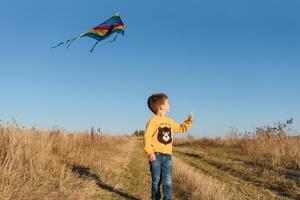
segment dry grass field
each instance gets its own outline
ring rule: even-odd
[[[34,199],[104,199],[150,199],[150,176],[148,162],[143,149],[142,138],[129,136],[114,136],[106,134],[97,134],[92,137],[88,132],[68,132],[56,129],[46,131],[34,128],[26,129],[13,122],[0,125],[0,199],[6,200],[15,199],[29,200]],[[234,199],[300,199],[300,174],[299,169],[300,153],[300,138],[272,135],[253,138],[231,137],[224,139],[177,139],[174,144],[173,171],[173,195],[174,199],[208,200],[213,199],[217,200]]]
[[[197,139],[189,138],[176,140],[174,144],[174,155],[195,168],[199,171],[216,179],[225,184],[227,192],[230,196],[230,199],[300,199],[300,137],[296,137],[288,136],[281,125],[271,128],[269,127],[257,128],[254,133],[247,133],[243,135],[239,135],[235,133],[229,134],[226,138],[206,139],[208,138]]]

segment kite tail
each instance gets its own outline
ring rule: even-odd
[[[61,42],[57,45],[55,46],[50,47],[52,48],[56,48],[64,44],[66,44],[70,42],[70,40],[68,40],[64,42]]]
[[[93,46],[91,50],[90,49],[90,53],[92,53],[97,44],[101,41],[99,39]],[[114,42],[116,39],[119,33],[117,33],[113,40],[109,41],[106,42]]]
[[[97,41],[93,46],[91,50],[90,51],[91,54],[96,46],[100,41]]]
[[[84,33],[80,34],[80,35],[75,37],[75,38],[67,40],[64,42],[62,42],[55,46],[51,47],[52,48],[56,48],[64,44],[67,44],[67,48],[68,47],[76,40],[82,37],[85,33]]]
[[[66,42],[62,42],[55,46],[50,47],[52,48],[54,48],[58,47],[67,42],[66,40]]]
[[[113,40],[109,41],[106,42],[114,42],[116,40],[119,33],[117,33]]]

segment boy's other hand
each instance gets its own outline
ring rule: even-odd
[[[149,161],[153,161],[156,160],[156,157],[154,153],[151,153],[148,157]]]

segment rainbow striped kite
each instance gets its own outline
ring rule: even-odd
[[[83,37],[90,37],[96,40],[97,40],[90,51],[92,53],[97,44],[101,41],[109,37],[114,33],[117,33],[113,40],[109,42],[114,42],[116,39],[119,33],[121,33],[124,37],[124,32],[125,30],[124,25],[118,12],[116,14],[104,22],[86,32],[85,32],[74,38],[61,43],[51,48],[55,48],[64,44],[68,44],[67,45],[68,48],[74,41]]]

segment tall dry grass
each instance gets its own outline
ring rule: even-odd
[[[280,166],[297,169],[300,169],[300,136],[290,136],[288,133],[288,123],[278,123],[275,127],[271,127],[267,126],[257,128],[254,132],[239,133],[235,130],[231,130],[224,139],[220,137],[212,139],[207,138],[195,139],[191,137],[184,139],[178,139],[174,141],[174,146],[199,146],[203,148],[215,147],[224,148],[232,148],[239,149],[241,153],[260,164],[268,166]]]
[[[175,157],[173,157],[173,166],[174,164],[173,173],[173,178],[174,184],[176,188],[176,192],[180,195],[180,199],[199,200],[199,199],[204,200],[224,200],[229,199],[225,190],[225,184],[219,182],[211,177],[201,173],[197,171],[192,167]]]
[[[244,140],[240,143],[240,147],[243,152],[255,160],[259,163],[266,165],[273,166],[280,166],[297,169],[300,169],[300,137],[292,137],[284,135],[277,135],[260,135],[253,139]]]
[[[129,141],[129,137],[117,137],[105,135],[97,136],[92,140],[90,136],[86,133],[63,133],[59,130],[42,131],[34,128],[28,129],[21,128],[17,123],[13,122],[12,123],[0,124],[0,199],[92,199],[99,195],[99,191],[93,182],[80,179],[77,174],[72,172],[74,166],[88,166],[92,169],[98,167],[98,170],[104,170],[109,168],[113,172],[110,166],[106,166],[108,159],[114,159],[113,153],[117,151],[118,147]],[[123,160],[117,159],[113,160],[117,164],[122,164]]]

